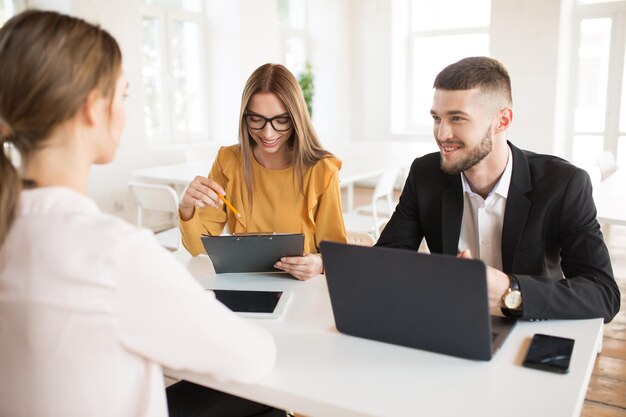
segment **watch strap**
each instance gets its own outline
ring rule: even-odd
[[[501,308],[502,313],[507,317],[511,317],[513,318],[521,316],[522,312],[521,306],[517,309],[511,309],[504,307]],[[507,274],[510,281],[509,288],[508,292],[515,291],[521,292],[521,290],[518,279],[512,274]]]

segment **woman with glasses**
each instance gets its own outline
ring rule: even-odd
[[[180,224],[183,244],[193,256],[205,252],[200,238],[201,234],[220,235],[226,224],[232,233],[257,232],[302,233],[305,237],[305,256],[283,258],[274,266],[300,279],[307,279],[323,272],[322,260],[318,253],[321,240],[345,242],[346,237],[341,210],[338,177],[341,162],[322,148],[311,122],[299,84],[293,75],[282,65],[266,64],[254,71],[246,83],[242,97],[239,134],[239,144],[221,148],[208,177],[197,176],[186,189],[179,205]],[[239,216],[225,207],[218,194],[225,196],[239,212]]]

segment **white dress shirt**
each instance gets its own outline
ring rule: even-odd
[[[267,374],[273,366],[275,355],[274,341],[268,332],[236,316],[216,300],[213,293],[205,290],[163,249],[158,245],[149,231],[138,229],[116,217],[100,212],[94,202],[85,196],[65,188],[53,187],[23,191],[16,219],[0,251],[0,416],[79,417],[168,416],[161,366],[211,374],[218,378],[242,382],[252,382]]]
[[[485,199],[472,191],[466,177],[461,173],[462,182],[464,193],[464,204],[461,231],[458,247],[459,252],[469,248],[472,258],[484,261],[487,265],[502,271],[501,237],[507,197],[511,178],[513,161],[511,151],[509,147],[507,164],[503,173],[493,189]]]

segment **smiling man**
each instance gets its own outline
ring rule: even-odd
[[[496,60],[485,57],[470,57],[448,66],[439,73],[434,82],[435,90],[431,112],[434,136],[440,151],[415,160],[394,214],[376,245],[417,250],[424,237],[431,252],[480,259],[486,263],[490,306],[508,316],[530,319],[577,319],[601,317],[608,323],[620,309],[620,293],[613,276],[609,255],[597,221],[590,180],[586,172],[557,157],[520,150],[507,140],[506,133],[513,120],[511,84],[507,70]]]

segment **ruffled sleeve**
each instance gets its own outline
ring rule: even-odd
[[[308,216],[306,220],[310,227],[314,230],[315,246],[316,250],[319,251],[319,245],[322,240],[326,240],[345,243],[347,241],[341,206],[341,196],[339,186],[339,171],[343,162],[334,157],[328,156],[319,161],[311,170],[307,190],[306,200]]]

